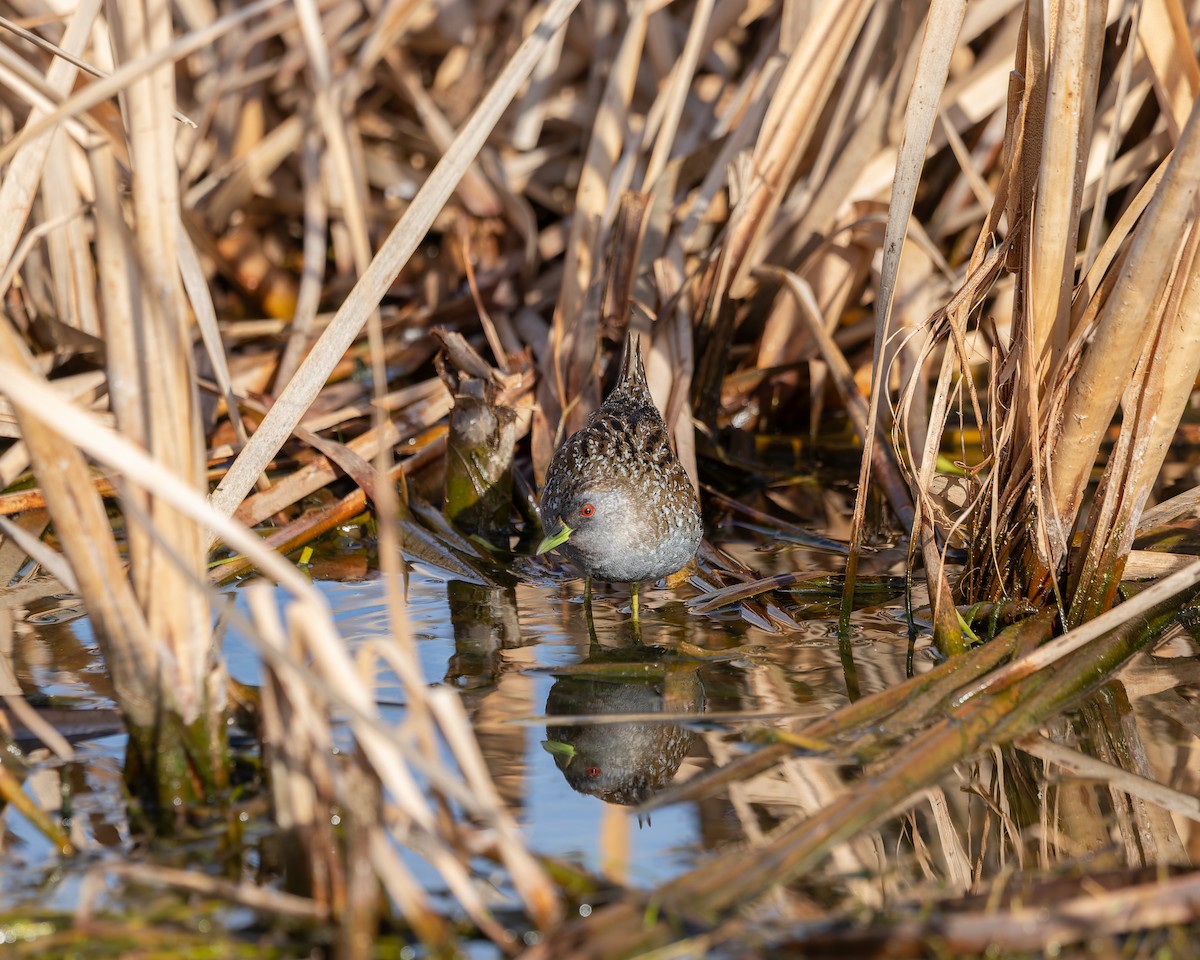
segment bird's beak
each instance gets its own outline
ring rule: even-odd
[[[536,551],[538,555],[545,553],[566,542],[573,532],[572,528],[563,523],[561,529],[556,533],[543,539]]]
[[[557,757],[559,756],[572,760],[575,754],[575,749],[571,744],[559,741],[549,740],[543,740],[541,743],[542,748],[547,752]]]

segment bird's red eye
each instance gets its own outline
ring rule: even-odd
[[[595,511],[594,505],[587,503],[580,508],[580,515],[586,518],[590,518],[594,515]]]
[[[586,772],[589,778],[594,778],[599,776],[601,772],[601,768],[593,766],[588,768]]]

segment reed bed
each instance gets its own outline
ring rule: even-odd
[[[963,952],[1005,935],[1012,950],[1037,949],[1038,927],[1014,905],[1012,927],[998,931],[976,900],[960,915],[881,923],[863,933],[805,924],[804,879],[828,865],[864,870],[897,812],[909,818],[906,848],[929,883],[897,886],[887,901],[984,894],[1015,902],[1008,863],[1027,857],[1012,779],[1034,764],[1102,782],[1131,867],[1181,870],[1162,885],[1132,873],[1096,902],[1063,890],[1039,932],[1065,943],[1101,915],[1107,935],[1195,921],[1194,877],[1180,823],[1197,818],[1193,796],[1157,781],[1140,748],[1121,674],[1137,654],[1182,633],[1200,578],[1186,542],[1197,491],[1164,466],[1200,373],[1196,208],[1200,171],[1196,4],[932,0],[908,4],[845,2],[499,3],[315,0],[242,4],[6,0],[0,25],[0,432],[8,611],[64,586],[83,596],[131,735],[126,770],[141,830],[168,832],[229,809],[231,687],[214,639],[214,582],[254,571],[280,590],[253,589],[248,624],[267,676],[254,715],[276,825],[296,841],[288,894],[223,886],[214,895],[331,923],[343,955],[366,955],[379,922],[380,890],[430,951],[452,954],[460,934],[395,852],[402,844],[432,864],[476,931],[513,953],[524,944],[476,884],[472,862],[499,862],[538,956],[673,955],[735,941],[751,948],[880,942],[904,951],[935,937]],[[405,623],[402,558],[427,561],[471,582],[502,584],[514,517],[526,539],[537,529],[533,495],[556,443],[600,403],[606,350],[629,324],[649,334],[648,376],[683,461],[712,504],[788,528],[796,485],[777,481],[757,506],[707,486],[711,476],[748,473],[738,452],[760,437],[809,438],[848,422],[863,451],[839,605],[849,705],[827,719],[785,721],[757,735],[767,743],[654,800],[658,804],[730,791],[747,840],[657,890],[624,893],[586,920],[564,923],[564,891],[523,841],[489,777],[456,693],[426,685]],[[847,629],[875,501],[927,585],[930,627],[944,664],[860,700]],[[286,555],[371,510],[396,641],[349,655],[325,602]],[[785,634],[797,624],[779,595],[796,577],[763,578],[706,549],[697,574],[696,616],[735,604],[744,618]],[[1066,789],[1037,803],[1043,870],[1108,826]],[[371,680],[381,663],[402,679],[409,713],[395,730],[380,723]],[[964,807],[946,799],[956,781],[981,800],[989,833],[971,850],[957,838]],[[333,756],[331,715],[347,716],[354,749]],[[883,901],[853,882],[839,918]],[[770,898],[789,909],[764,928],[747,907]],[[1120,592],[1135,572],[1158,581],[1127,599]],[[27,557],[46,575],[19,584]],[[1080,707],[1085,737],[1061,719]]]

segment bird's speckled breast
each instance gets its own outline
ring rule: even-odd
[[[687,474],[672,454],[636,459],[637,444],[626,434],[617,433],[614,443],[606,446],[593,435],[585,436],[580,432],[555,455],[561,472],[550,471],[542,502],[543,521],[548,530],[555,529],[575,497],[584,493],[606,514],[601,536],[589,537],[581,530],[560,548],[567,557],[599,579],[617,582],[634,582],[657,579],[683,567],[694,555],[702,533],[698,505]],[[644,421],[644,432],[659,435],[665,448],[665,430]]]
[[[687,475],[670,446],[666,427],[648,392],[639,363],[632,373],[632,379],[621,383],[579,431],[566,440],[550,461],[541,501],[542,522],[548,534],[559,530],[561,517],[574,531],[559,550],[593,577],[614,582],[637,582],[657,579],[679,570],[694,556],[702,533],[698,501]],[[594,519],[582,520],[578,512],[585,501],[596,509]]]

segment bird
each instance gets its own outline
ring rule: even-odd
[[[604,402],[554,453],[547,469],[539,507],[545,537],[537,548],[538,555],[557,549],[586,573],[585,606],[591,597],[591,579],[630,584],[632,620],[638,622],[638,589],[641,582],[656,580],[682,569],[695,555],[703,532],[699,500],[687,474],[670,444],[667,427],[649,392],[638,335],[630,331],[626,336],[619,381]]]
[[[685,726],[664,720],[642,719],[616,722],[571,724],[567,718],[578,715],[635,715],[645,718],[653,714],[703,713],[705,697],[696,662],[684,663],[670,661],[668,652],[659,647],[644,648],[644,653],[624,647],[603,650],[576,667],[596,666],[596,674],[571,674],[557,677],[549,692],[544,712],[559,721],[547,727],[547,739],[540,744],[548,752],[572,789],[616,804],[638,805],[671,784],[694,743],[694,734]]]

